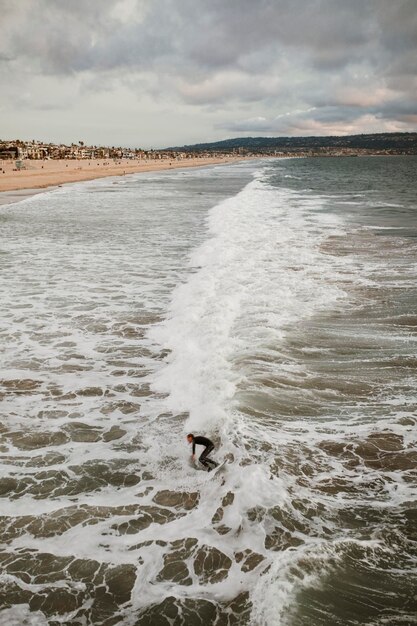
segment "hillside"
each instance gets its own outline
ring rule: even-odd
[[[193,144],[168,149],[191,152],[196,151],[247,151],[259,153],[275,151],[284,152],[295,152],[309,150],[339,150],[343,149],[365,151],[386,151],[410,154],[417,154],[417,133],[381,133],[379,134],[366,134],[346,136],[326,136],[320,137],[316,136],[302,137],[244,137],[224,140],[216,142]]]

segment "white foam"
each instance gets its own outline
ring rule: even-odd
[[[48,619],[39,611],[31,611],[28,604],[24,604],[1,610],[0,611],[0,626],[48,626]]]

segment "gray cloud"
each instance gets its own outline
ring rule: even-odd
[[[416,6],[414,0],[397,0],[394,4],[389,0],[352,0],[348,3],[338,0],[294,0],[290,3],[285,0],[230,0],[226,2],[218,0],[150,0],[134,3],[129,20],[119,19],[124,2],[112,0],[91,0],[87,3],[80,0],[22,0],[15,11],[11,2],[5,2],[9,9],[2,21],[6,41],[13,53],[32,58],[37,57],[44,70],[59,73],[75,71],[140,68],[146,63],[155,66],[177,67],[179,72],[191,67],[202,75],[221,69],[241,67],[249,71],[251,55],[265,51],[264,63],[267,67],[275,58],[272,53],[304,53],[313,67],[333,69],[361,59],[366,52],[377,63],[379,53],[386,50],[398,53],[416,47]]]
[[[388,123],[412,126],[416,106],[417,3],[413,0],[308,0],[226,0],[48,0],[0,0],[0,77],[9,101],[23,90],[33,93],[39,90],[39,80],[55,93],[34,97],[34,108],[48,108],[48,96],[59,109],[59,85],[64,81],[71,83],[74,97],[89,93],[93,96],[112,94],[115,103],[120,89],[138,105],[145,97],[154,101],[156,109],[165,100],[178,107],[189,107],[216,131],[277,133],[298,132],[309,125],[315,133],[334,132],[335,125],[343,131],[343,120],[349,133],[356,120],[358,131],[362,132],[363,124]]]

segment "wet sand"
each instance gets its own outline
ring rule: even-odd
[[[23,162],[24,169],[17,170],[15,160],[0,160],[0,204],[14,202],[47,188],[69,183],[111,176],[118,176],[140,172],[189,167],[195,167],[236,161],[240,157],[224,157],[198,158],[177,159],[163,159],[159,160],[145,159],[132,160],[128,159],[112,160],[27,160]]]

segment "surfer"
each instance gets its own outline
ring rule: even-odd
[[[212,441],[207,438],[203,436],[196,436],[191,433],[187,435],[187,439],[188,443],[192,443],[192,460],[195,461],[195,449],[196,445],[201,445],[205,447],[202,453],[199,458],[200,463],[210,471],[219,465],[207,456],[214,450],[214,445]]]

